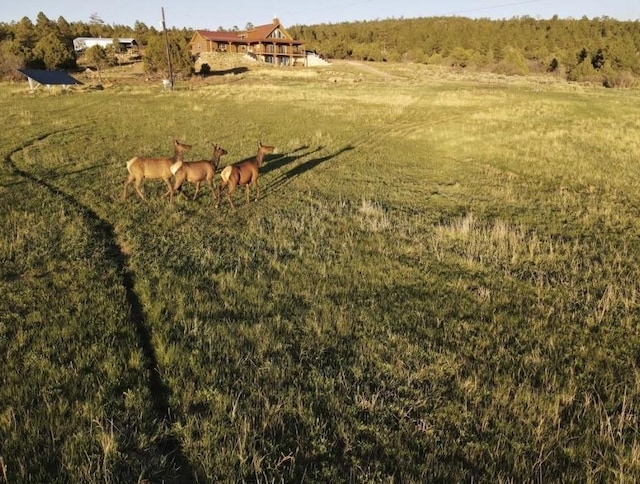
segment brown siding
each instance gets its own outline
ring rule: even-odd
[[[305,57],[305,50],[303,44],[295,41],[275,18],[274,23],[259,27],[242,35],[224,32],[196,31],[190,43],[190,48],[192,55],[208,52],[223,51],[235,53],[242,52],[253,52],[261,61],[282,65],[292,65],[299,59]],[[272,38],[268,37],[276,28],[283,35]]]

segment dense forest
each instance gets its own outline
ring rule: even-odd
[[[524,75],[544,72],[560,76],[572,81],[591,81],[614,87],[628,87],[640,80],[640,21],[621,21],[606,17],[599,18],[563,19],[556,17],[546,20],[523,17],[502,20],[472,19],[461,17],[435,17],[410,19],[392,19],[332,24],[296,25],[287,28],[293,37],[306,43],[307,48],[330,58],[386,62],[408,62],[443,65],[462,70],[486,70],[509,75]],[[146,70],[154,72],[165,68],[162,32],[137,21],[133,27],[107,24],[94,13],[88,22],[67,22],[62,16],[53,22],[41,11],[34,23],[27,16],[17,22],[0,23],[0,77],[15,75],[15,68],[26,67],[56,69],[77,69],[77,59],[73,49],[73,39],[80,36],[103,37],[134,37],[143,50]],[[194,31],[185,28],[169,30],[172,62],[178,72],[189,74],[193,69],[187,45]],[[100,48],[94,48],[89,57],[97,64],[116,63],[114,52],[102,52]]]
[[[640,22],[620,21],[609,18],[558,19],[540,20],[529,17],[515,18],[508,20],[473,19],[458,17],[395,19],[363,22],[308,26],[294,26],[288,30],[295,38],[305,41],[307,47],[332,58],[384,61],[399,61],[445,65],[463,69],[483,69],[506,74],[521,75],[543,72],[555,73],[570,80],[603,82],[607,85],[629,85],[640,75]]]

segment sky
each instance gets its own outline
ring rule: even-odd
[[[242,0],[238,3],[228,0],[103,0],[99,2],[89,2],[85,0],[3,0],[0,9],[0,22],[8,23],[20,21],[25,16],[35,22],[40,11],[55,22],[62,15],[68,22],[77,21],[89,22],[92,15],[96,15],[107,24],[133,27],[136,21],[161,28],[162,12],[163,8],[167,27],[216,30],[220,27],[231,29],[235,27],[244,29],[248,23],[259,25],[268,23],[277,16],[284,26],[347,22],[394,18],[408,18],[442,16],[454,16],[478,18],[507,19],[520,16],[547,19],[557,14],[560,18],[602,17],[606,16],[621,20],[640,20],[640,0],[449,0],[444,2],[433,0],[323,0],[319,1],[285,0]]]

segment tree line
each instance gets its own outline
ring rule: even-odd
[[[451,66],[461,69],[483,69],[506,74],[553,73],[573,81],[595,81],[610,85],[628,84],[640,76],[640,21],[621,21],[607,17],[598,18],[562,19],[555,16],[547,20],[540,20],[529,17],[519,17],[506,20],[472,19],[461,17],[441,17],[406,19],[394,19],[292,27],[287,30],[297,39],[304,41],[307,47],[330,58],[375,61],[410,62]]]
[[[304,42],[307,48],[330,58],[386,62],[407,62],[442,65],[469,70],[486,70],[511,75],[522,75],[545,72],[560,76],[572,81],[589,81],[611,86],[631,86],[640,78],[640,21],[618,21],[609,17],[570,19],[561,19],[556,16],[547,20],[526,17],[498,20],[457,17],[404,18],[330,24],[295,25],[287,29],[293,37]],[[138,21],[131,26],[105,24],[96,13],[86,22],[67,22],[62,16],[54,21],[41,12],[33,23],[27,16],[13,23],[0,23],[0,77],[15,75],[15,69],[22,67],[53,69],[77,69],[77,55],[73,49],[73,39],[77,37],[134,37],[144,53],[143,58],[147,72],[163,72],[166,64],[163,33]],[[188,75],[194,71],[188,45],[193,29],[168,29],[171,60],[176,72]],[[105,50],[94,48],[89,57],[97,64],[113,63],[118,46]]]
[[[16,77],[16,69],[23,68],[58,70],[74,70],[78,68],[79,55],[74,51],[73,40],[78,37],[134,38],[144,52],[143,60],[147,72],[165,72],[166,58],[163,32],[137,21],[133,27],[107,24],[96,14],[92,14],[88,22],[68,22],[61,16],[56,20],[50,19],[41,11],[34,22],[27,17],[13,23],[0,23],[0,78]],[[167,31],[174,73],[190,74],[192,66],[188,45],[193,30],[172,28]],[[98,68],[118,64],[119,44],[115,43],[105,48],[98,46],[90,47],[85,53],[85,59]]]

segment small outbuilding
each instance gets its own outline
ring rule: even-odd
[[[78,37],[73,40],[74,49],[76,53],[80,53],[89,48],[97,45],[106,48],[114,45],[114,41],[118,43],[122,51],[126,51],[137,50],[138,44],[134,38],[106,38],[98,37],[100,38],[86,37]]]

